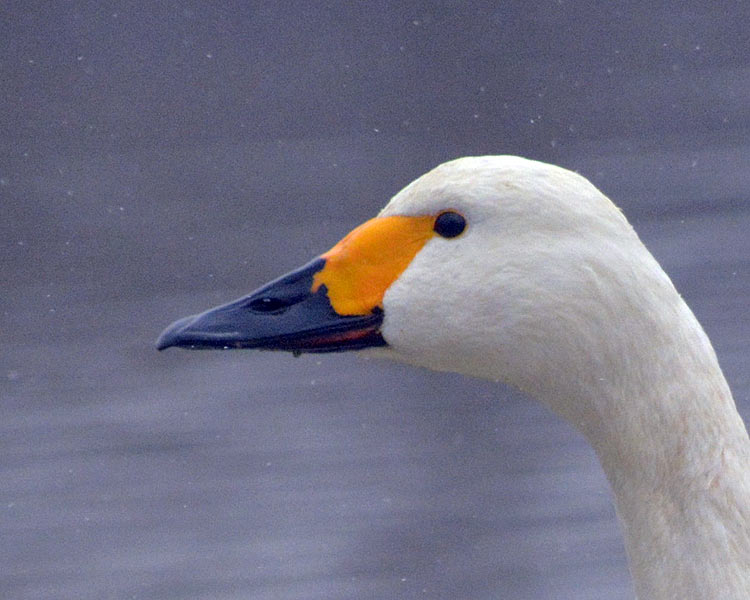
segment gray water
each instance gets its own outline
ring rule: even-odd
[[[573,429],[518,392],[493,384],[345,355],[304,357],[252,352],[155,352],[154,339],[170,321],[238,296],[324,251],[412,179],[444,160],[467,154],[514,153],[552,162],[583,172],[622,208],[708,330],[744,418],[750,417],[750,258],[750,33],[748,3],[574,2],[304,4],[226,2],[209,5],[190,3],[3,3],[0,25],[2,85],[0,156],[0,597],[10,599],[568,599],[633,598],[625,556],[607,484],[591,450]]]

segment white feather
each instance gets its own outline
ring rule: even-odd
[[[750,452],[747,434],[707,336],[670,281],[618,209],[585,178],[561,168],[514,156],[462,158],[442,165],[413,182],[393,198],[381,215],[435,214],[449,208],[466,216],[467,230],[455,239],[432,238],[385,294],[383,331],[390,357],[434,369],[505,381],[529,393],[578,427],[594,447],[612,486],[638,595],[642,600],[693,599],[750,599]]]

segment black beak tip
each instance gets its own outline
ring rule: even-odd
[[[195,316],[190,316],[178,320],[170,325],[161,333],[156,342],[157,350],[161,351],[173,346],[181,346],[185,341],[184,332],[195,319]]]

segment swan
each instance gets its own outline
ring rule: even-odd
[[[405,187],[374,218],[352,231],[329,251],[299,269],[234,302],[175,322],[158,338],[158,348],[253,348],[307,352],[359,350],[429,368],[498,381],[517,387],[572,423],[593,446],[612,488],[637,596],[643,600],[738,600],[750,598],[750,441],[710,342],[696,318],[618,208],[583,176],[556,166],[513,156],[465,157],[442,164]]]

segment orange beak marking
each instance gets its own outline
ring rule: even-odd
[[[378,307],[382,309],[383,298],[388,288],[402,273],[425,244],[434,234],[433,228],[435,220],[434,216],[390,216],[373,218],[353,230],[321,257],[325,259],[325,266],[314,275],[311,291],[315,294],[322,284],[326,286],[328,298],[334,310],[340,315],[368,315]]]

